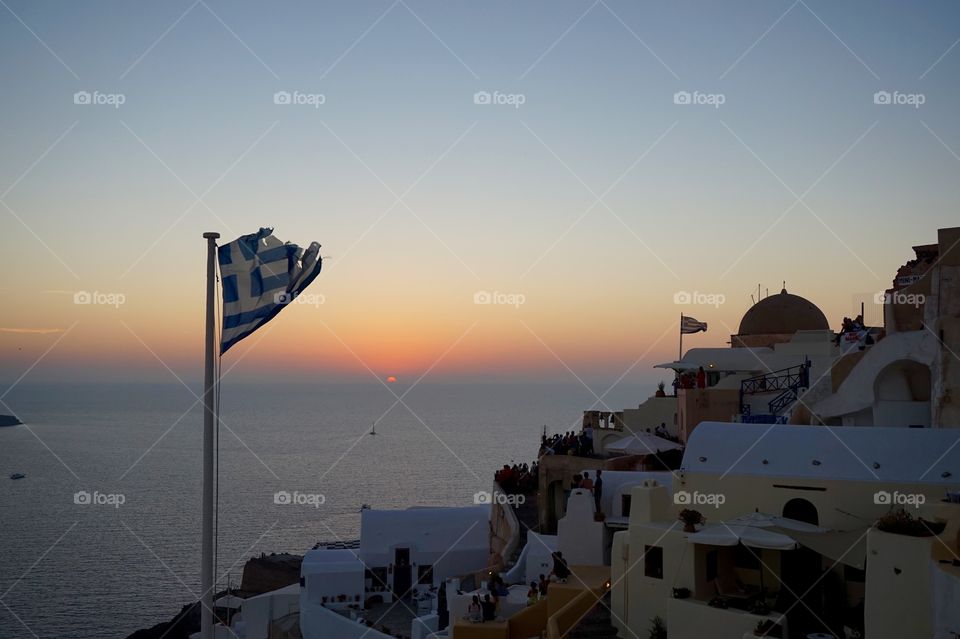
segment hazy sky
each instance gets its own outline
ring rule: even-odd
[[[0,146],[0,289],[0,380],[133,380],[197,379],[201,370],[205,230],[221,231],[224,242],[271,225],[282,240],[323,243],[324,271],[311,288],[316,304],[295,305],[226,356],[223,368],[238,379],[281,379],[284,372],[321,379],[418,378],[575,380],[649,384],[664,376],[650,366],[677,356],[677,319],[682,311],[710,324],[708,333],[687,337],[686,346],[724,345],[759,286],[776,293],[782,284],[819,304],[835,328],[865,300],[869,322],[881,318],[872,294],[884,289],[916,244],[936,242],[936,228],[956,225],[959,189],[960,7],[956,2],[647,2],[603,1],[397,2],[61,2],[2,0],[0,4]],[[680,291],[712,295],[689,307],[673,302]],[[494,301],[523,303],[475,304],[478,291],[499,292]],[[80,291],[99,293],[100,304],[74,304]]]

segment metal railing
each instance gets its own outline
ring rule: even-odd
[[[805,359],[803,364],[774,371],[742,380],[740,391],[740,403],[741,421],[757,423],[772,423],[764,420],[778,418],[784,410],[795,402],[798,397],[800,388],[809,388],[809,374],[811,363],[809,359]],[[768,403],[769,415],[751,415],[750,407],[744,400],[745,396],[780,391],[777,396]]]

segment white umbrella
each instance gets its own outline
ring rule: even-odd
[[[617,440],[610,444],[605,445],[604,449],[609,452],[618,452],[636,454],[654,454],[671,450],[681,449],[683,445],[649,433],[641,432]]]
[[[245,599],[232,595],[226,595],[219,598],[214,602],[214,606],[222,608],[240,609]]]
[[[721,546],[735,546],[741,543],[746,546],[778,550],[795,550],[799,545],[794,539],[784,534],[749,525],[720,523],[705,525],[700,531],[687,535],[687,541],[692,543]]]

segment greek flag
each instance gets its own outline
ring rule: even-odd
[[[681,323],[681,334],[689,334],[707,331],[707,322],[701,322],[692,317],[686,316],[682,316]]]
[[[223,300],[223,327],[221,341],[221,354],[277,315],[284,307],[295,299],[319,274],[323,260],[319,254],[320,245],[314,242],[305,250],[294,244],[282,242],[273,235],[273,229],[262,227],[258,233],[246,235],[217,249],[221,276]]]

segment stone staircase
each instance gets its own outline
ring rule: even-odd
[[[577,625],[567,636],[567,639],[616,639],[619,635],[611,623],[610,602],[610,597],[608,593]]]

